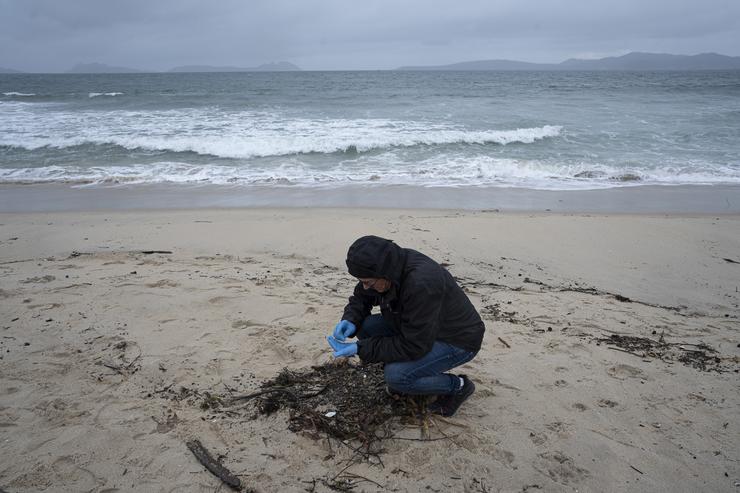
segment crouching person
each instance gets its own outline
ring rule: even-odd
[[[466,295],[449,272],[436,262],[418,251],[400,247],[390,240],[374,236],[365,236],[355,241],[349,248],[346,261],[348,272],[359,280],[339,322],[328,340],[333,349],[335,357],[347,357],[357,355],[365,362],[383,362],[386,382],[390,390],[398,393],[416,395],[436,395],[437,399],[430,405],[431,412],[452,417],[464,401],[474,393],[475,385],[467,376],[454,374],[448,371],[473,359],[481,347],[485,327],[479,315]],[[380,314],[371,314],[372,306],[380,306]],[[357,336],[356,343],[346,340]]]

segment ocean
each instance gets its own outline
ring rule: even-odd
[[[176,187],[197,185],[299,189],[307,192],[348,187],[447,187],[461,189],[515,188],[564,191],[649,186],[740,184],[740,72],[449,72],[358,71],[347,72],[205,73],[181,74],[0,74],[0,186],[58,183],[70,187],[114,187],[165,184]]]

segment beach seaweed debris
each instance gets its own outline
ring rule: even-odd
[[[365,459],[374,458],[380,461],[381,441],[392,437],[391,423],[395,420],[408,424],[418,424],[422,429],[422,436],[428,436],[428,415],[425,398],[395,395],[387,391],[382,364],[353,364],[343,359],[304,369],[293,370],[285,368],[274,378],[263,383],[259,391],[249,394],[232,396],[229,402],[233,405],[251,401],[259,415],[269,415],[281,409],[288,409],[288,429],[294,432],[301,432],[317,440],[325,437],[334,438],[345,444],[354,443],[353,449],[355,454]]]
[[[682,342],[666,342],[663,332],[657,340],[644,337],[612,334],[608,337],[596,339],[598,344],[603,342],[611,348],[643,358],[655,358],[664,361],[677,361],[702,371],[714,371],[720,373],[730,370],[722,361],[729,360],[737,363],[736,358],[722,358],[716,350],[707,344],[701,343],[697,344]]]
[[[517,311],[504,311],[501,307],[500,303],[494,303],[484,306],[481,310],[481,316],[485,319],[496,321],[502,321],[514,324],[527,325],[533,325],[532,321],[525,319],[527,318],[517,317]]]
[[[339,359],[320,365],[297,369],[283,368],[275,377],[263,382],[256,391],[246,394],[237,394],[234,389],[227,386],[228,394],[220,394],[172,384],[150,393],[175,402],[183,402],[225,419],[257,419],[287,410],[289,430],[316,440],[326,439],[332,451],[325,459],[336,456],[332,444],[348,448],[348,455],[340,461],[341,469],[336,473],[311,480],[306,491],[314,491],[320,483],[333,491],[352,491],[362,483],[371,483],[382,489],[386,487],[370,479],[349,471],[352,466],[364,462],[384,466],[381,455],[385,452],[382,442],[390,440],[428,441],[449,440],[454,443],[455,435],[446,434],[437,422],[450,423],[443,418],[433,417],[428,410],[429,397],[423,396],[402,396],[387,391],[382,364],[353,363],[345,359]],[[420,438],[402,437],[396,436],[397,424],[420,429]],[[199,457],[200,463],[215,463],[214,469],[206,465],[211,472],[220,477],[214,470],[222,467],[218,461],[210,461],[204,454],[205,462]],[[432,438],[429,431],[433,424],[442,436]]]

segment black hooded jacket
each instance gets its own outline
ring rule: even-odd
[[[363,320],[370,314],[373,306],[380,306],[383,317],[390,323],[395,335],[390,337],[375,337],[358,340],[358,354],[364,362],[388,362],[409,361],[419,359],[430,351],[435,341],[442,341],[474,353],[480,349],[485,328],[479,315],[468,298],[449,272],[436,262],[418,251],[401,248],[390,240],[374,236],[365,236],[355,241],[349,249],[346,261],[350,275],[360,278],[385,278],[392,282],[388,291],[380,293],[371,289],[365,290],[359,282],[344,311],[343,319],[354,323],[360,334]]]

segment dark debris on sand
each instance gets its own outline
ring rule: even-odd
[[[737,357],[723,357],[712,347],[704,343],[696,344],[681,342],[666,342],[662,333],[658,340],[642,337],[613,334],[608,337],[597,339],[597,343],[605,343],[611,348],[643,358],[654,358],[669,362],[677,361],[702,371],[714,371],[720,373],[732,370],[733,362],[737,368]]]
[[[335,491],[351,491],[360,484],[368,482],[384,488],[373,480],[351,473],[348,468],[365,461],[382,466],[383,442],[391,439],[424,441],[453,440],[454,435],[447,435],[439,428],[442,437],[430,439],[429,426],[437,423],[427,411],[428,397],[395,396],[387,391],[382,364],[357,364],[341,358],[325,364],[296,370],[285,368],[273,378],[262,383],[258,391],[246,394],[237,394],[227,387],[230,393],[219,395],[182,386],[171,385],[154,392],[166,399],[198,407],[222,419],[259,419],[279,411],[288,411],[288,429],[316,440],[333,438],[339,446],[348,448],[349,455],[341,469],[335,474],[309,481],[307,491],[314,491],[319,483]],[[394,423],[420,428],[420,439],[394,437]]]
[[[418,420],[425,417],[426,402],[419,398],[402,397],[387,393],[382,364],[353,364],[344,359],[331,363],[298,370],[283,369],[276,377],[263,383],[260,391],[245,395],[231,397],[230,402],[234,404],[251,400],[259,414],[268,415],[285,408],[289,413],[289,429],[294,432],[305,432],[317,439],[323,435],[345,441],[358,441],[367,445],[391,435],[388,426],[393,418]]]

